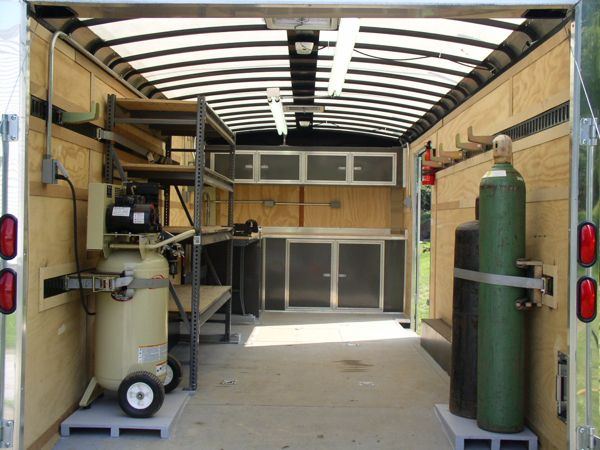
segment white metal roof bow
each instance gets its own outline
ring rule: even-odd
[[[333,98],[327,97],[327,87],[337,40],[337,31],[320,31],[318,35],[318,52],[311,70],[310,61],[301,62],[292,69],[289,56],[295,52],[287,31],[267,29],[264,19],[169,18],[120,20],[107,23],[89,22],[89,29],[102,40],[91,45],[93,51],[108,47],[118,54],[106,62],[117,71],[132,67],[124,76],[131,80],[137,76],[141,81],[135,86],[149,96],[176,99],[192,99],[202,94],[227,125],[239,132],[274,128],[265,93],[267,88],[280,87],[284,105],[292,104],[300,97],[312,98],[311,103],[325,106],[325,112],[311,114],[312,125],[316,128],[333,128],[399,138],[435,105],[446,97],[451,104],[455,100],[449,94],[467,79],[472,78],[476,84],[482,81],[472,74],[473,69],[492,72],[496,69],[484,61],[523,23],[523,19],[467,21],[443,19],[362,19],[341,96]],[[294,128],[298,122],[293,113],[286,113],[288,128]]]

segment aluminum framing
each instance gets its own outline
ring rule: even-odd
[[[397,150],[385,152],[379,151],[368,152],[320,150],[295,150],[237,150],[236,154],[253,154],[253,179],[234,180],[235,183],[246,184],[279,184],[302,185],[338,185],[342,186],[346,185],[355,186],[397,186]],[[260,167],[261,155],[300,155],[299,166],[300,172],[298,180],[282,180],[260,179]],[[307,168],[308,158],[311,155],[346,156],[346,181],[332,181],[310,180],[308,178]],[[365,157],[385,157],[391,159],[390,165],[392,166],[392,181],[354,181],[353,177],[354,173],[354,156]],[[220,151],[211,151],[210,167],[214,172],[215,160],[215,155],[221,155],[226,153],[218,147],[212,147]]]
[[[385,241],[380,239],[368,240],[309,238],[287,238],[286,243],[285,266],[285,300],[284,305],[285,311],[320,311],[324,312],[329,311],[350,312],[383,312],[384,306],[385,272]],[[330,307],[309,307],[289,306],[290,288],[290,248],[291,244],[331,244],[330,285]],[[379,304],[377,308],[351,308],[338,306],[339,298],[338,284],[339,282],[339,244],[360,245],[375,245],[379,246]],[[262,302],[264,307],[265,301],[264,290]],[[267,253],[263,253],[263,262],[265,254]]]
[[[303,157],[303,152],[299,151],[294,151],[282,150],[284,151],[272,152],[257,152],[256,168],[255,168],[257,179],[256,183],[263,184],[302,184],[305,173],[305,161]],[[298,180],[274,179],[264,179],[261,177],[262,163],[262,156],[298,156],[299,169]]]
[[[196,17],[200,14],[207,17],[282,17],[373,17],[418,18],[422,17],[439,18],[454,18],[460,11],[462,19],[467,19],[519,17],[527,9],[569,8],[575,5],[578,0],[526,0],[522,2],[517,0],[481,0],[475,6],[471,0],[399,0],[385,1],[347,0],[335,3],[328,0],[313,0],[309,8],[303,0],[288,0],[284,3],[277,0],[267,0],[257,3],[252,0],[238,0],[234,2],[227,2],[223,0],[204,0],[200,12],[196,0],[180,0],[175,4],[168,5],[169,13],[181,17]],[[140,6],[144,6],[144,17],[164,17],[166,2],[158,0],[109,0],[94,3],[89,1],[75,0],[37,0],[31,3],[38,5],[60,5],[69,7],[77,11],[81,17],[120,19],[140,17]]]
[[[305,162],[304,164],[305,170],[303,178],[304,180],[304,184],[309,185],[313,184],[318,185],[331,185],[350,184],[351,159],[349,153],[332,152],[322,151],[307,151],[304,155]],[[308,161],[311,156],[343,156],[345,159],[345,181],[329,180],[309,179],[308,174]]]
[[[1,120],[16,118],[17,128],[11,130],[17,134],[12,136],[0,133],[2,144],[2,171],[1,214],[10,213],[18,218],[17,242],[17,255],[10,261],[1,261],[0,268],[10,268],[17,273],[16,290],[16,310],[10,316],[0,315],[0,447],[11,448],[18,450],[24,449],[25,363],[27,341],[28,271],[28,235],[29,231],[28,216],[28,147],[30,76],[29,37],[27,13],[27,4],[21,0],[0,0],[0,7],[4,20],[0,22],[0,58],[3,62],[4,75],[0,91]],[[11,431],[11,436],[3,435],[5,424]],[[5,131],[13,127],[3,127]],[[9,321],[14,323],[8,327]]]

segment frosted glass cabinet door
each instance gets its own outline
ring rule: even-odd
[[[306,182],[345,182],[347,178],[347,155],[329,155],[307,154],[306,159],[306,167],[307,171],[306,178]]]
[[[381,183],[392,184],[395,180],[394,174],[395,170],[395,161],[393,155],[377,156],[379,155],[353,155],[353,161],[352,174],[354,182],[367,183]]]
[[[235,181],[253,181],[253,162],[254,154],[241,154],[237,153],[235,157]],[[228,177],[230,172],[229,163],[229,154],[225,153],[213,153],[214,170],[219,173]]]
[[[259,155],[260,161],[260,181],[286,182],[293,182],[298,183],[300,180],[300,154],[263,154],[265,153]]]

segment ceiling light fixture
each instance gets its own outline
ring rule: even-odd
[[[328,94],[333,97],[340,96],[351,59],[357,37],[360,27],[360,20],[357,18],[341,18],[335,48],[335,52],[328,87]]]
[[[332,31],[338,29],[339,18],[303,18],[277,17],[275,18],[265,18],[265,22],[268,29],[289,30],[299,31],[300,30],[328,30]]]
[[[295,42],[295,45],[296,53],[300,55],[307,55],[312,53],[314,47],[314,43],[312,42]]]
[[[287,125],[283,109],[283,106],[279,88],[269,88],[266,90],[268,103],[274,119],[278,134],[281,135],[287,135]]]

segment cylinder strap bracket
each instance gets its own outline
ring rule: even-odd
[[[528,289],[537,289],[541,290],[545,288],[543,279],[494,274],[475,271],[465,269],[455,268],[454,271],[454,277],[476,282],[496,285]]]

